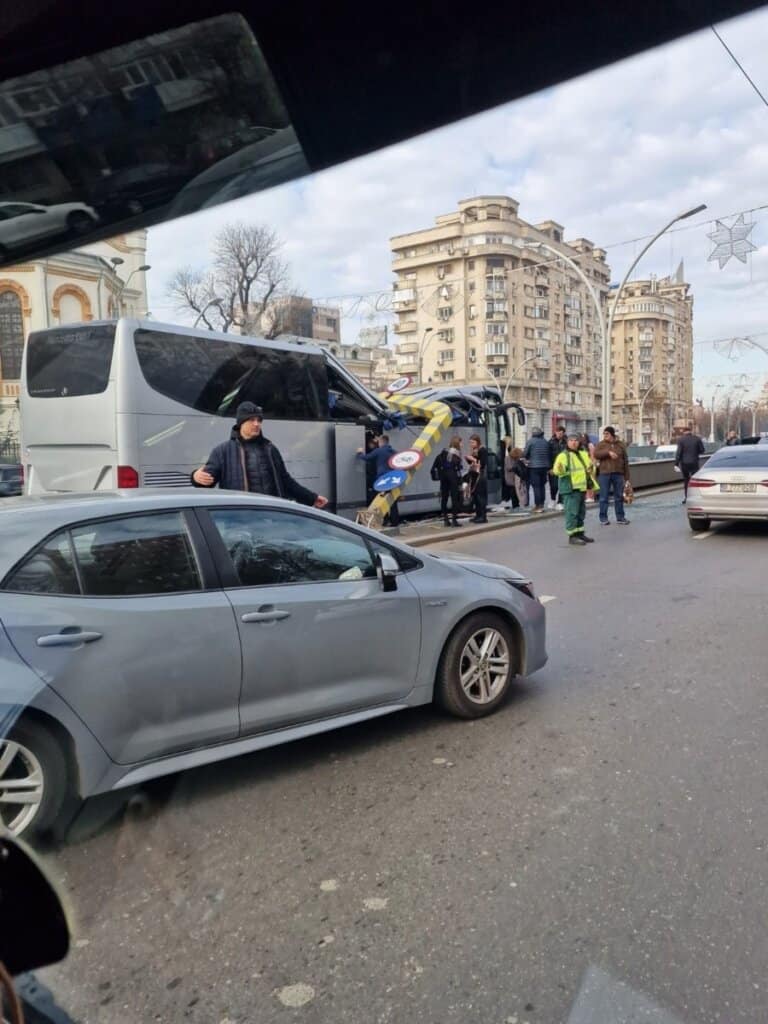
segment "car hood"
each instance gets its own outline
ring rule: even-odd
[[[527,579],[530,578],[506,566],[481,559],[474,556],[442,552],[438,554],[430,552],[429,557],[442,561],[449,562],[477,575],[491,579]]]

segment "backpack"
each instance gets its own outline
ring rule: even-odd
[[[430,476],[433,481],[437,482],[441,481],[446,451],[441,451],[434,460],[430,470]]]

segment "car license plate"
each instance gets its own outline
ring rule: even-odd
[[[721,484],[720,489],[722,493],[756,493],[756,484],[746,483],[734,483],[732,484]]]

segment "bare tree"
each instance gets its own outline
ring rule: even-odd
[[[289,268],[281,256],[282,244],[274,232],[264,227],[238,223],[225,226],[214,239],[212,264],[208,269],[202,271],[187,267],[179,269],[168,284],[168,295],[175,301],[177,310],[188,315],[192,314],[208,328],[225,332],[236,331],[242,334],[261,334],[272,339],[280,332],[279,300],[289,292]]]

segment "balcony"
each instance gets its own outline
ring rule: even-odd
[[[493,355],[486,355],[486,363],[490,366],[507,364],[509,360],[509,354],[495,354]]]
[[[549,287],[549,280],[547,276],[543,274],[536,275],[535,282],[536,286],[541,287]]]
[[[406,342],[396,346],[395,351],[398,356],[417,355],[419,346],[417,342]]]
[[[418,374],[418,361],[409,357],[404,359],[397,359],[397,372],[404,375]]]
[[[417,301],[415,297],[397,299],[397,294],[396,292],[392,304],[394,312],[415,312],[417,308]]]
[[[418,329],[418,325],[417,321],[402,321],[394,325],[394,332],[397,334],[404,334],[415,333]]]

